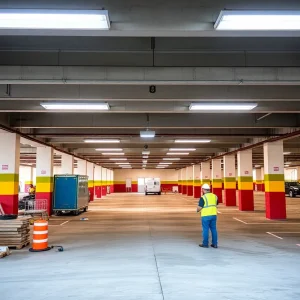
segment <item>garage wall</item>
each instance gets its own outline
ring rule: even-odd
[[[297,172],[297,168],[288,168],[284,169],[284,177],[285,181],[297,181],[298,177]]]
[[[130,178],[132,181],[132,192],[137,192],[137,182],[138,178],[148,178],[146,177],[153,178],[160,178],[161,182],[162,189],[170,189],[174,186],[178,187],[178,171],[174,170],[168,170],[162,169],[164,170],[156,169],[158,170],[128,169],[130,170],[124,169],[126,170],[114,170],[114,192],[126,192],[126,179]]]

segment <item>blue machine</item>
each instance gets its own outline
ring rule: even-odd
[[[74,215],[78,215],[80,211],[87,211],[88,207],[89,199],[88,180],[88,176],[76,175],[54,175],[54,180],[53,203],[53,211],[57,216],[63,212],[73,212]]]

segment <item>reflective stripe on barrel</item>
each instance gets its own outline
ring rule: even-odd
[[[37,250],[43,250],[47,248],[48,248],[48,222],[44,220],[38,220],[34,222],[33,238],[32,245],[32,249]]]

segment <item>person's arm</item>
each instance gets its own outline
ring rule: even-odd
[[[201,211],[204,206],[204,201],[202,197],[201,197],[198,204],[197,209],[197,213],[201,212]]]

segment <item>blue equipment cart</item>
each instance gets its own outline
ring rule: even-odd
[[[73,212],[74,215],[78,215],[82,211],[87,211],[88,207],[89,199],[88,180],[88,176],[76,175],[54,175],[54,180],[53,203],[53,210],[56,215],[66,212]]]

